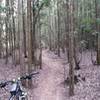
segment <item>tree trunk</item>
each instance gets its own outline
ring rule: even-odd
[[[6,61],[5,62],[7,65],[8,61],[8,39],[9,27],[9,0],[6,0],[6,7],[8,7],[8,10],[6,12],[6,22],[5,20],[6,28]]]
[[[2,46],[2,42],[1,40],[2,38],[1,39],[2,33],[2,28],[0,28],[0,59],[2,56],[2,48],[1,50]],[[0,14],[0,27],[2,27],[2,26],[1,19],[2,21],[1,16],[1,12]],[[0,3],[1,3],[1,2],[0,1]]]
[[[99,36],[100,28],[99,30],[100,26],[100,25],[97,24],[97,18],[99,18],[100,16],[98,8],[99,9],[98,5],[99,6],[98,2],[96,1],[98,0],[95,0],[95,21],[96,19],[95,24],[95,29],[96,29],[98,33],[97,34],[97,64],[100,65],[100,34]]]
[[[59,3],[58,1],[57,3],[57,10],[58,22],[58,29],[57,27],[58,31],[58,49],[57,47],[58,51],[58,55],[60,58],[60,17],[59,6],[58,7]]]
[[[23,28],[24,40],[24,57],[27,58],[27,54],[26,45],[26,33],[25,20],[25,16],[24,7],[23,0],[22,1],[22,15],[23,19],[22,17],[23,23]]]
[[[19,46],[20,60],[20,74],[21,76],[25,75],[25,71],[26,72],[25,70],[24,59],[23,47],[24,49],[23,44],[23,39],[24,41],[23,36],[23,27],[22,14],[22,0],[19,1],[19,0],[18,1],[18,23],[19,27],[18,25],[19,38]],[[23,83],[23,82],[22,81],[22,83]]]
[[[31,24],[32,26],[31,21],[31,0],[27,0],[27,28],[29,29],[27,29],[28,43],[28,73],[31,73],[32,69],[32,65],[33,61],[32,56],[32,48],[33,50],[32,45],[32,36],[31,38],[32,34],[32,33],[31,29],[32,31],[31,27],[32,28]],[[28,87],[31,88],[32,88],[32,80],[28,81]]]
[[[74,4],[73,6],[74,2],[73,0],[72,0],[69,2],[70,6],[69,4],[70,8],[69,7],[70,11],[70,16],[71,14],[70,19],[71,17],[70,24],[70,28],[69,41],[69,74],[70,80],[69,91],[69,95],[72,96],[74,95],[74,70],[75,66],[74,53]]]

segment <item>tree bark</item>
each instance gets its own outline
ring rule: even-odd
[[[74,2],[75,1],[71,0],[69,2],[70,6],[69,4],[70,8],[69,7],[70,12],[70,16],[71,14],[70,19],[71,17],[70,23],[70,27],[69,40],[69,75],[70,79],[69,90],[69,95],[72,96],[74,95],[74,71],[75,65],[74,52],[74,17],[73,19],[74,15],[74,5],[73,7]]]
[[[31,73],[32,69],[32,65],[33,61],[32,56],[32,48],[33,50],[32,45],[32,36],[31,38],[32,34],[32,33],[31,29],[32,31],[31,27],[32,28],[31,24],[32,26],[31,21],[31,0],[27,0],[27,29],[28,43],[28,73]],[[31,88],[32,88],[32,80],[28,81],[28,87]]]

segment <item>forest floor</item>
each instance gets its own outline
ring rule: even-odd
[[[85,81],[80,80],[75,86],[75,96],[71,97],[68,96],[68,92],[69,90],[67,85],[64,85],[64,78],[65,80],[67,76],[68,77],[69,64],[68,66],[67,61],[65,58],[66,56],[65,54],[61,54],[61,57],[57,57],[54,53],[47,50],[44,50],[43,53],[43,61],[42,70],[40,70],[40,74],[34,80],[33,78],[34,88],[30,90],[28,90],[29,98],[29,100],[100,100],[100,66],[93,66],[91,62],[90,56],[90,52],[87,51],[83,53],[82,61],[81,61],[80,65],[81,69],[75,72],[76,75],[79,74],[82,76],[80,77],[85,77]],[[15,67],[10,63],[6,65],[4,64],[4,60],[1,60],[0,63],[0,80],[9,80],[18,77],[20,73],[19,74],[20,70],[19,66]],[[0,96],[2,99],[0,100],[8,100],[7,98],[9,97],[9,93],[5,93],[5,90],[0,90]]]

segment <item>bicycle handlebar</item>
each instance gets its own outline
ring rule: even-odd
[[[6,82],[4,83],[0,83],[0,88],[3,88],[7,85]]]
[[[28,79],[29,80],[33,78],[31,77],[37,74],[39,74],[39,72],[34,72],[36,73],[31,73],[31,74],[20,77],[20,80],[23,80]],[[14,82],[12,81],[7,81],[5,82],[1,82],[0,84],[0,88],[3,88],[7,86],[5,85],[9,85],[7,84]]]
[[[28,75],[20,77],[21,80],[26,79],[31,79],[32,77],[33,76],[37,74],[39,74],[39,72],[34,72],[36,73],[32,73]]]
[[[7,81],[5,82],[1,82],[0,84],[0,88],[3,88],[7,85],[13,81]]]

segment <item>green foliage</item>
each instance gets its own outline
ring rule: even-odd
[[[84,18],[83,20],[82,18],[81,24],[81,28],[85,29],[84,30],[84,32],[88,33],[92,32],[92,26],[93,26],[95,22],[96,21],[91,18]]]
[[[97,3],[100,4],[100,0],[97,0]]]
[[[86,24],[91,25],[89,24],[94,24],[95,21],[91,18],[87,18],[89,17],[82,19],[82,24]]]
[[[41,13],[40,15],[41,19],[45,17],[46,17],[47,14],[45,13]]]
[[[3,7],[1,4],[0,7],[0,13],[4,12],[6,9],[6,7]]]
[[[85,29],[84,27],[84,32],[89,33],[93,30],[92,29],[90,25],[86,25]]]
[[[50,5],[50,1],[52,0],[42,0],[41,3],[41,4],[45,4],[43,5],[47,7]]]
[[[97,24],[99,24],[100,26],[100,18],[97,18],[96,20]]]
[[[41,1],[37,1],[33,6],[33,11],[37,11],[43,9],[45,7],[49,7],[50,3],[51,0],[39,0]]]
[[[9,11],[9,7],[1,5],[0,6],[0,13],[6,13],[6,11]]]

